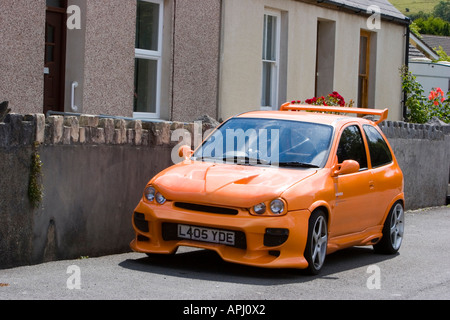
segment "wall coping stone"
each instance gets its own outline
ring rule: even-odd
[[[442,126],[441,125],[423,124],[409,123],[401,121],[391,121],[387,120],[379,124],[379,126],[385,135],[389,138],[412,139],[442,140],[444,140],[446,135],[450,135],[450,125]]]
[[[157,146],[175,146],[179,141],[171,141],[172,132],[178,129],[186,129],[193,137],[194,133],[194,123],[188,123],[176,121],[163,121],[159,120],[151,121],[133,120],[118,118],[83,114],[79,115],[52,115],[46,118],[44,114],[28,114],[24,115],[11,113],[6,116],[4,123],[0,123],[0,147],[4,148],[30,145],[36,142],[40,144],[49,145],[128,145],[148,147]],[[202,123],[202,133],[214,127],[212,123]]]

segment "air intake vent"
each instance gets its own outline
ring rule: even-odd
[[[202,205],[189,203],[181,202],[175,202],[174,206],[182,209],[201,212],[219,214],[232,215],[236,215],[238,214],[238,210],[236,209],[221,207]]]
[[[149,225],[147,221],[145,220],[145,216],[143,213],[135,212],[134,213],[134,223],[137,229],[138,228],[140,231],[145,232],[149,232]]]

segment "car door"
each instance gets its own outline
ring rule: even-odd
[[[380,225],[383,223],[383,219],[390,205],[392,200],[401,191],[392,186],[402,185],[399,182],[401,175],[398,171],[398,167],[394,165],[392,153],[385,140],[378,130],[373,125],[363,125],[363,129],[368,146],[370,159],[370,166],[373,178],[373,193],[377,200],[377,202],[373,209],[373,215],[370,219],[369,224],[373,226]]]
[[[338,159],[338,164],[346,160],[354,160],[358,162],[360,166],[360,170],[355,173],[345,174],[334,177],[335,195],[336,197],[334,211],[330,224],[330,237],[339,236],[364,231],[370,224],[374,203],[373,192],[373,178],[372,173],[368,166],[368,161],[365,143],[362,134],[360,126],[356,124],[351,124],[342,129],[336,154]]]

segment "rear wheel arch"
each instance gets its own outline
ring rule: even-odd
[[[404,203],[402,200],[398,200],[393,203],[390,209],[386,219],[385,219],[382,231],[383,235],[381,239],[378,243],[373,246],[375,251],[375,252],[385,254],[393,254],[397,253],[400,248],[402,241],[404,237],[404,218],[405,220],[404,211]]]
[[[391,201],[386,209],[386,210],[383,217],[382,224],[384,225],[392,209],[397,203],[401,203],[401,204],[405,210],[405,200],[403,194],[402,194],[400,195],[399,195]]]

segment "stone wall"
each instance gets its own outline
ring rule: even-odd
[[[447,192],[450,181],[450,126],[438,126],[426,124],[416,124],[394,121],[386,121],[380,124],[380,127],[387,137],[403,172],[404,176],[406,205],[407,209],[414,209],[426,207],[446,205]]]
[[[146,122],[121,118],[105,118],[87,115],[75,116],[51,116],[46,119],[43,114],[22,115],[9,113],[0,128],[0,268],[5,268],[63,259],[70,259],[86,256],[90,257],[129,251],[129,243],[134,235],[131,226],[131,216],[146,184],[153,176],[173,163],[171,153],[178,141],[171,141],[173,131],[182,128],[194,135],[194,123],[170,122]],[[34,152],[39,154],[42,165],[42,174],[39,178],[44,195],[41,203],[36,209],[29,200],[28,191],[31,174],[31,159]],[[211,128],[209,124],[203,123],[200,133]]]

